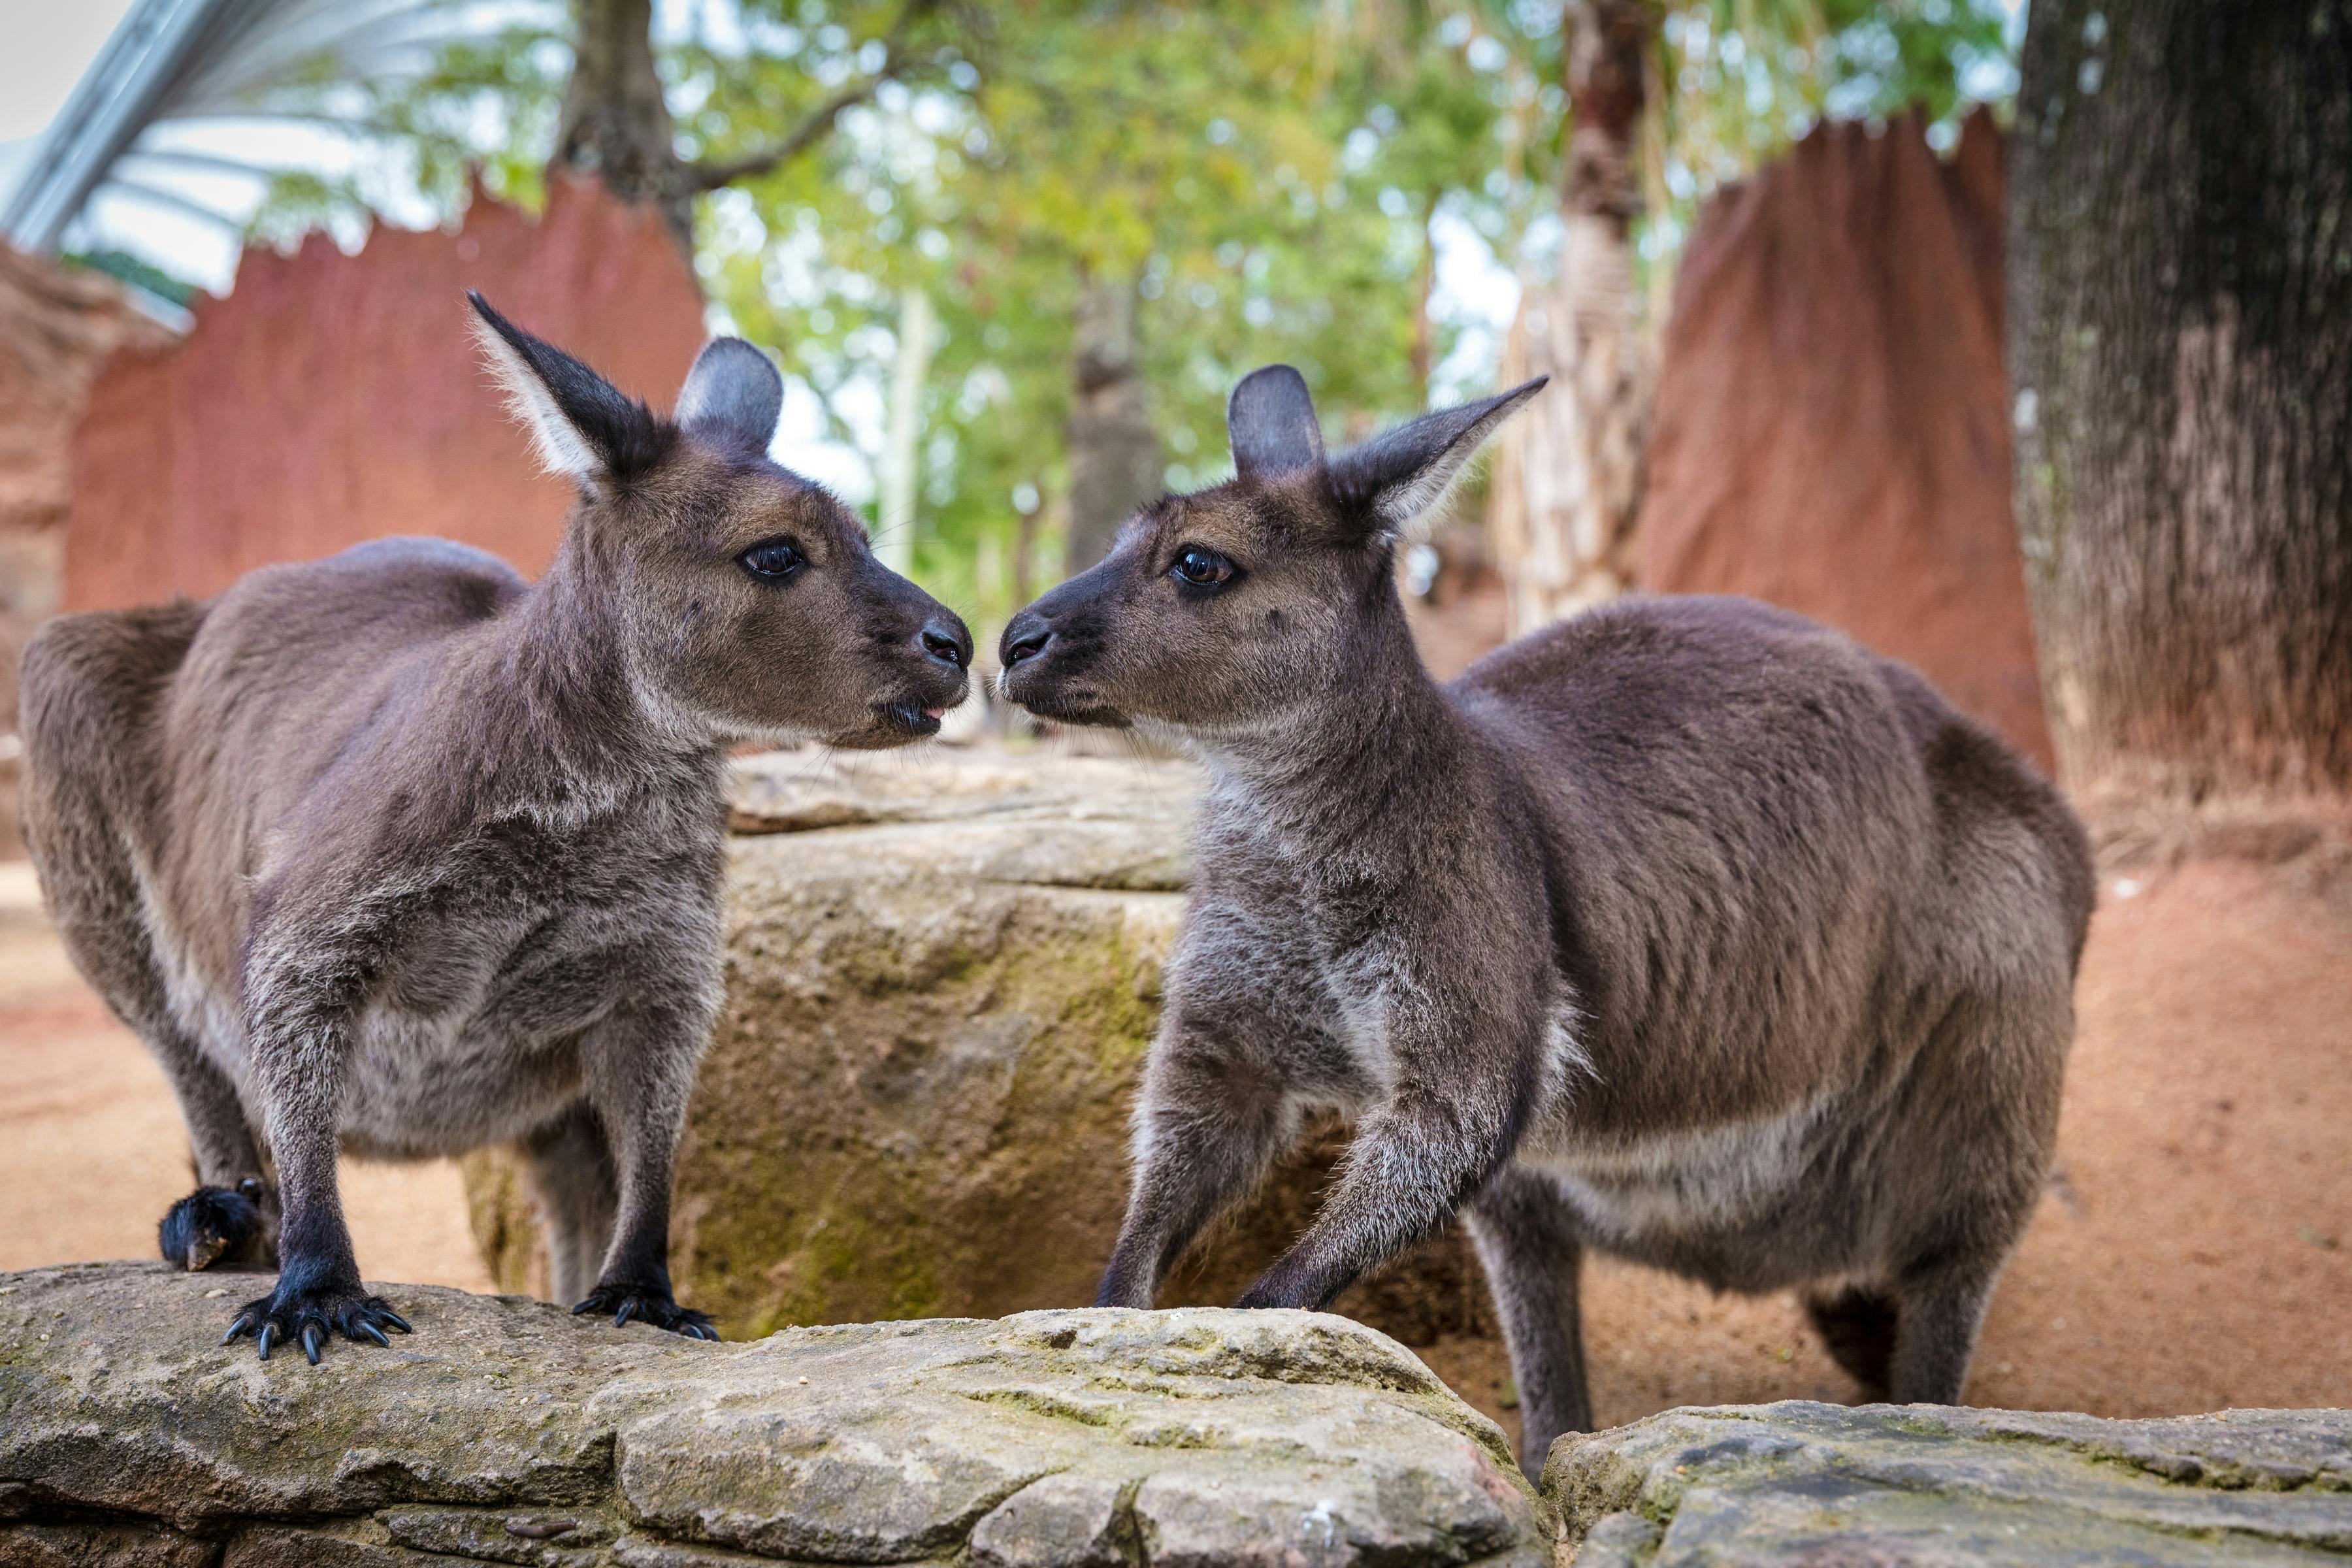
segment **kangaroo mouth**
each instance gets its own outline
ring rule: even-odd
[[[1008,696],[1033,715],[1056,722],[1087,727],[1123,729],[1132,726],[1130,716],[1105,703],[1089,691],[1067,690]]]
[[[945,711],[943,708],[927,707],[917,700],[908,699],[875,704],[873,708],[879,728],[887,733],[910,740],[932,737],[940,733]]]

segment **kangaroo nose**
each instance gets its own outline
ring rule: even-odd
[[[1042,653],[1052,639],[1053,631],[1049,621],[1031,612],[1024,612],[1007,626],[1001,647],[1001,657],[1003,667],[1008,670],[1021,663]]]
[[[960,621],[943,617],[933,619],[926,624],[919,634],[920,644],[929,656],[959,670],[969,668],[972,650],[969,633]]]

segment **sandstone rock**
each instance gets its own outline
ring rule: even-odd
[[[1496,1431],[1396,1343],[1342,1318],[1297,1312],[1080,1310],[789,1331],[751,1344],[711,1344],[573,1318],[552,1305],[423,1287],[380,1286],[418,1330],[386,1351],[338,1342],[319,1367],[215,1342],[242,1284],[150,1265],[109,1263],[0,1278],[0,1563],[355,1565],[493,1562],[564,1568],[709,1568],[750,1561],[1018,1564],[1539,1564],[1549,1560],[1549,1523]]]
[[[1128,1110],[1160,1008],[1160,970],[1180,926],[1196,771],[1183,764],[975,750],[846,759],[789,752],[738,763],[727,930],[728,1001],[703,1067],[679,1162],[672,1263],[682,1298],[715,1313],[730,1338],[790,1325],[963,1314],[985,1316],[1090,1301],[1126,1202]],[[1162,1303],[1228,1303],[1303,1229],[1341,1139],[1334,1132],[1284,1167],[1265,1195],[1181,1268]],[[1456,1232],[1343,1298],[1337,1308],[1414,1344],[1488,1323],[1485,1285],[1465,1241]],[[467,1163],[476,1231],[504,1288],[545,1289],[528,1192],[510,1156],[489,1153]]]
[[[1610,1432],[1564,1438],[1552,1448],[1543,1479],[1579,1568],[1701,1564],[1906,1564],[2065,1565],[2341,1563],[2352,1548],[2352,1410],[2242,1411],[2148,1421],[1926,1406],[1855,1408],[1792,1401],[1770,1405],[1672,1411]]]

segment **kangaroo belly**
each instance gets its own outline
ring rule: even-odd
[[[1859,1229],[1854,1205],[1822,1190],[1821,1135],[1831,1107],[1813,1099],[1790,1109],[1733,1121],[1639,1137],[1599,1140],[1565,1131],[1528,1141],[1518,1160],[1546,1173],[1575,1213],[1580,1234],[1596,1248],[1691,1275],[1720,1289],[1756,1290],[1786,1287],[1835,1269]]]
[[[574,1040],[531,1041],[482,1030],[470,1019],[461,1023],[373,1009],[364,1016],[348,1072],[338,1121],[341,1144],[350,1152],[379,1158],[425,1158],[460,1154],[488,1144],[519,1138],[552,1119],[582,1093],[579,1056]]]

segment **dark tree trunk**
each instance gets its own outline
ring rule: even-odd
[[[2193,801],[2216,793],[2341,792],[2352,787],[2352,0],[2035,0],[2024,51],[2011,200],[2010,355],[2016,403],[2017,504],[2053,727],[2067,781],[2079,789],[2152,790]]]
[[[1138,509],[1157,498],[1165,487],[1161,452],[1149,413],[1136,319],[1137,287],[1132,277],[1089,277],[1081,280],[1075,329],[1075,395],[1068,436],[1070,464],[1070,525],[1066,571],[1074,574],[1096,563],[1108,552],[1121,523]]]
[[[656,67],[650,38],[651,0],[574,0],[577,37],[574,67],[564,94],[551,168],[593,173],[625,200],[655,203],[682,246],[691,248],[694,188],[675,150],[674,130]]]

